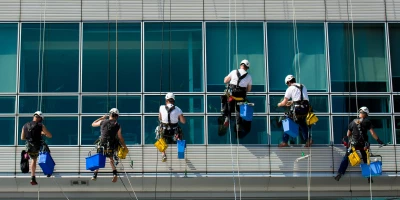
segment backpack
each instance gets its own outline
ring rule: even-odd
[[[238,80],[237,84],[232,87],[231,86],[232,92],[232,96],[237,97],[246,97],[247,88],[243,87],[240,87],[239,84],[241,81],[242,80],[246,77],[248,73],[243,74],[245,75],[240,76],[239,70],[236,70],[237,75],[238,79]]]

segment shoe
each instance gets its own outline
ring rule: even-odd
[[[313,142],[312,140],[308,140],[305,145],[305,147],[312,147],[310,146],[314,143]]]
[[[113,177],[112,182],[115,182],[113,183],[117,182],[118,178],[117,174],[113,174]]]
[[[31,179],[30,183],[32,184],[30,185],[37,185],[38,183],[37,184],[35,176],[32,176]]]
[[[95,172],[92,177],[91,180],[96,181],[97,177],[97,173]]]
[[[373,179],[369,177],[368,178],[368,183],[373,183]]]
[[[288,147],[289,146],[288,143],[282,142],[277,146],[280,147]]]
[[[334,179],[337,181],[339,181],[342,175],[343,174],[338,173]]]
[[[165,155],[163,155],[162,160],[162,162],[166,162],[167,158],[167,156]]]

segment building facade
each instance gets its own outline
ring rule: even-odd
[[[99,129],[90,127],[92,122],[116,106],[121,112],[120,122],[125,140],[130,149],[130,157],[123,162],[126,175],[131,178],[140,197],[153,199],[156,182],[161,180],[160,197],[188,198],[192,194],[197,198],[233,198],[234,190],[246,197],[308,197],[307,172],[311,170],[311,195],[323,197],[369,196],[369,189],[358,167],[351,169],[350,176],[338,182],[332,180],[346,149],[341,144],[349,122],[356,117],[358,108],[365,105],[371,110],[370,118],[380,139],[391,144],[382,148],[373,145],[373,151],[383,156],[383,175],[375,180],[381,187],[373,186],[377,196],[397,196],[398,185],[396,179],[398,170],[397,141],[400,119],[400,84],[400,52],[397,47],[400,43],[399,0],[338,0],[283,1],[279,0],[224,1],[198,0],[187,1],[95,0],[2,0],[0,4],[0,104],[0,124],[3,128],[0,146],[2,153],[0,171],[4,178],[12,180],[13,184],[5,184],[0,193],[4,198],[21,197],[20,193],[9,193],[23,190],[33,194],[38,189],[25,185],[29,177],[19,172],[19,155],[25,144],[20,139],[21,126],[30,120],[36,110],[44,111],[46,125],[54,137],[48,141],[57,165],[54,180],[41,180],[49,189],[43,189],[47,197],[57,198],[62,190],[75,197],[107,197],[102,193],[97,196],[92,191],[106,191],[121,198],[129,194],[121,184],[110,186],[104,178],[95,184],[89,183],[90,171],[85,169],[85,160],[99,134]],[[249,72],[253,79],[253,90],[249,94],[249,100],[255,103],[251,133],[238,141],[233,133],[218,134],[217,118],[220,114],[220,96],[224,89],[223,78],[232,70],[237,69],[242,59],[248,59],[251,64]],[[280,149],[276,147],[282,141],[282,129],[277,123],[284,110],[276,106],[285,93],[284,77],[291,73],[308,88],[310,100],[319,121],[311,130],[314,146],[309,149],[302,147],[304,143],[300,137],[291,139],[292,147]],[[166,164],[161,162],[154,146],[158,109],[163,103],[166,92],[175,92],[177,105],[183,110],[188,123],[182,126],[188,146],[185,160],[176,159],[176,147],[171,147],[172,159]],[[311,165],[306,160],[294,161],[303,154],[312,154]],[[295,194],[285,193],[288,182]],[[85,189],[78,189],[77,185],[85,185]],[[53,181],[60,181],[59,187]]]

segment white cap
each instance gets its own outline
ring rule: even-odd
[[[42,118],[44,118],[43,113],[40,111],[36,111],[33,115],[35,116],[36,115]]]
[[[244,64],[245,66],[249,68],[250,66],[250,64],[248,60],[246,59],[245,59],[241,61],[240,65]]]
[[[295,78],[293,75],[287,75],[285,79],[285,84],[287,85],[288,82]]]
[[[363,112],[367,114],[368,116],[369,112],[369,109],[366,107],[364,106],[360,108],[359,111],[359,112]]]
[[[175,95],[172,93],[167,93],[165,97],[166,100],[170,99],[174,99],[175,101]]]
[[[119,115],[119,110],[117,108],[113,108],[108,112],[111,114],[115,114]]]

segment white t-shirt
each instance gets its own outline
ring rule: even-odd
[[[170,114],[170,119],[171,123],[178,123],[180,114],[183,114],[181,109],[179,107],[175,106],[175,108]],[[163,106],[160,106],[159,111],[161,113],[162,123],[168,123],[168,112],[165,107],[165,105],[161,105]],[[174,105],[170,104],[168,104],[166,105],[170,108]]]
[[[252,78],[250,74],[246,74],[248,75],[240,81],[239,86],[242,87],[246,87],[246,89],[248,85],[252,85]],[[234,70],[230,72],[229,77],[231,78],[230,83],[231,84],[236,85],[238,81],[237,71],[235,70]],[[239,69],[240,76],[241,76],[247,72],[243,69]]]
[[[301,90],[296,87],[292,85],[293,86],[288,87],[285,94],[285,98],[290,99],[288,100],[292,99],[292,101],[297,101],[301,100]],[[303,100],[309,100],[307,89],[303,84]],[[294,83],[299,86],[301,85],[298,83]]]

